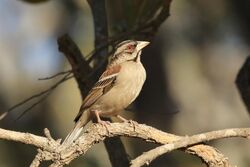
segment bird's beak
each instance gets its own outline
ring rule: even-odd
[[[146,41],[137,41],[138,43],[136,47],[138,51],[139,51],[148,45],[150,42]]]

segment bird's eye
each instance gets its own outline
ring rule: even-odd
[[[131,50],[135,48],[137,46],[135,45],[128,45],[127,48],[129,50]]]

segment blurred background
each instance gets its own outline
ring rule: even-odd
[[[148,75],[143,91],[129,112],[124,113],[125,117],[160,129],[178,135],[190,135],[202,132],[227,128],[248,127],[250,122],[248,113],[235,86],[235,77],[250,51],[250,2],[246,0],[237,1],[229,0],[210,1],[189,0],[191,1],[173,0],[170,7],[170,17],[163,23],[151,42],[151,46],[145,49],[142,56],[142,61],[145,65]],[[41,81],[37,78],[47,77],[62,71],[69,70],[70,66],[65,58],[58,50],[57,37],[65,33],[69,33],[85,55],[91,52],[94,46],[94,30],[92,14],[88,3],[84,0],[52,0],[34,4],[16,0],[0,0],[0,113],[4,112],[22,100],[48,88],[59,79]],[[43,130],[46,126],[55,138],[63,138],[73,126],[73,120],[81,104],[81,97],[76,81],[72,79],[60,85],[48,98],[17,121],[15,120],[21,112],[31,104],[23,105],[12,112],[0,123],[1,128],[9,129],[43,135]],[[0,167],[28,166],[34,157],[36,152],[34,148],[20,144],[0,140]],[[224,139],[209,143],[217,148],[228,158],[230,163],[242,167],[250,166],[250,142],[243,139]],[[156,159],[151,166],[191,167],[202,166],[200,159],[179,151],[177,151]],[[92,148],[86,155],[72,162],[70,166],[106,167],[110,166],[109,160],[103,144],[101,143]],[[130,157],[133,158],[156,145],[146,144],[142,140],[122,138]],[[107,10],[113,20],[116,13],[114,1],[109,0],[107,4]],[[122,9],[133,19],[133,10],[124,6],[118,6]],[[126,21],[120,19],[120,28],[125,25]]]

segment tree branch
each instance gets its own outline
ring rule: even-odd
[[[200,145],[195,145],[186,149],[185,152],[190,153],[188,154],[193,154],[201,158],[204,163],[209,167],[231,167],[231,164],[230,166],[228,158],[223,155],[218,149],[216,149],[213,147],[206,145],[198,144]]]
[[[48,143],[49,143],[47,138],[35,135],[28,133],[17,132],[9,130],[7,130],[0,128],[0,139],[2,139],[12,141],[19,142],[25,144],[32,145],[38,148],[44,149],[45,148],[49,149]]]
[[[62,79],[61,79],[53,85],[47,89],[40,92],[18,103],[10,108],[5,112],[1,114],[0,115],[0,121],[5,118],[8,114],[17,108],[23,105],[24,104],[29,102],[38,98],[41,98],[36,102],[35,102],[23,111],[21,111],[21,113],[16,120],[17,120],[23,116],[25,114],[36,106],[47,98],[50,93],[51,93],[62,83],[72,78],[72,76],[70,76],[70,73],[66,73]]]
[[[205,142],[217,139],[232,137],[241,137],[250,139],[250,128],[246,128],[228,129],[204,133],[196,135],[190,137],[186,136],[185,137],[173,135],[159,130],[149,126],[134,122],[130,123],[112,123],[106,127],[99,124],[92,124],[75,143],[68,147],[59,144],[59,142],[54,140],[50,135],[45,135],[48,137],[37,136],[32,134],[26,133],[16,132],[8,130],[0,129],[0,139],[15,141],[34,146],[41,149],[41,150],[31,164],[40,164],[40,161],[45,160],[51,160],[55,163],[51,164],[54,166],[62,166],[70,163],[74,159],[84,154],[93,146],[97,143],[103,141],[107,138],[122,136],[138,138],[142,139],[147,142],[159,144],[166,144],[166,145],[158,147],[155,149],[150,151],[151,155],[148,157],[149,153],[146,153],[132,161],[131,165],[138,166],[145,164],[151,161],[158,156],[171,151],[183,148],[185,152],[201,157],[208,164],[216,161],[212,159],[216,159],[218,161],[217,155],[219,155],[215,149],[213,148],[199,143]],[[220,155],[221,163],[227,164],[226,158]],[[214,155],[214,158],[208,155],[210,154],[203,154],[208,152]],[[140,162],[137,161],[139,158]]]
[[[83,99],[87,94],[94,82],[91,80],[86,80],[86,76],[90,76],[89,75],[92,71],[92,69],[88,63],[84,58],[80,50],[75,43],[70,37],[70,36],[66,34],[58,38],[57,42],[58,42],[59,51],[61,51],[65,56],[68,60],[72,68],[72,71],[77,82],[82,96]]]
[[[66,70],[68,71],[63,71],[55,74],[51,76],[42,78],[38,78],[38,80],[48,80],[53,79],[59,76],[67,74],[72,72],[72,70]]]
[[[30,167],[39,167],[39,166],[43,160],[42,156],[42,152],[39,148],[37,151],[38,151],[37,155],[36,155],[31,164]]]
[[[140,156],[133,160],[132,159],[132,163],[131,167],[137,167],[145,165],[143,164],[148,164],[155,159],[160,156],[164,154],[181,148],[185,148],[189,146],[203,142],[206,142],[217,139],[232,137],[241,137],[250,139],[250,133],[249,129],[227,129],[225,130],[221,130],[209,132],[188,137],[188,136],[183,137],[180,139],[171,143],[161,146],[144,153]]]
[[[108,26],[106,13],[106,1],[104,0],[97,0],[99,1],[93,0],[87,0],[92,12],[94,24],[95,40],[95,49],[99,47],[102,44],[107,42],[108,36]],[[108,52],[108,47],[106,47],[101,51],[99,52],[97,57],[96,61],[97,65],[99,63],[106,58],[107,58]]]

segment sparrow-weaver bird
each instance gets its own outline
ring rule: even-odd
[[[122,42],[116,46],[114,54],[111,58],[110,62],[104,72],[83,101],[82,105],[78,114],[75,118],[75,125],[73,130],[69,134],[64,141],[65,145],[72,143],[80,134],[84,126],[92,119],[96,117],[97,122],[104,123],[99,117],[108,117],[115,116],[123,120],[122,116],[117,115],[122,111],[129,105],[134,101],[139,94],[146,78],[146,73],[144,68],[140,60],[141,50],[150,43],[149,42],[143,41],[126,40]]]

